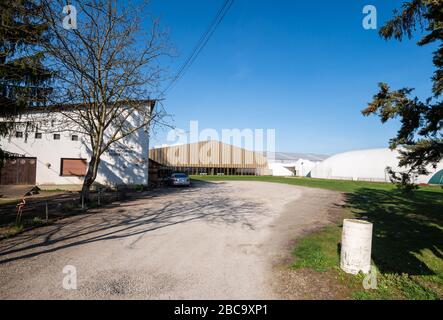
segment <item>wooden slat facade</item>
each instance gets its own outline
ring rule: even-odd
[[[263,169],[267,168],[267,159],[261,154],[231,145],[223,143],[219,141],[206,141],[202,142],[188,144],[152,149],[149,152],[149,158],[167,167],[184,167],[207,168],[228,168],[251,169]]]

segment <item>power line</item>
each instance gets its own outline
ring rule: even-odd
[[[215,17],[205,32],[201,37],[198,42],[189,56],[178,70],[177,74],[168,85],[162,92],[162,95],[168,92],[183,76],[192,65],[195,61],[201,52],[207,44],[219,25],[220,25],[226,15],[232,6],[235,0],[225,0],[225,1]]]
[[[208,27],[204,34],[203,33],[197,44],[194,48],[192,52],[185,62],[178,71],[177,76],[181,74],[192,59],[197,53],[202,44],[208,36],[211,31],[214,27],[225,9],[229,1],[230,0],[226,0],[223,5],[219,10],[217,14],[214,18],[210,25]]]

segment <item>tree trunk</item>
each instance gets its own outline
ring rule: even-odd
[[[88,203],[90,200],[90,188],[95,180],[97,175],[98,167],[98,166],[100,162],[100,157],[98,157],[92,156],[88,166],[88,169],[86,174],[84,180],[81,193],[81,197],[80,201],[84,201],[84,203]]]

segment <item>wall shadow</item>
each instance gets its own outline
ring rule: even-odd
[[[384,273],[407,273],[411,275],[432,275],[436,273],[417,257],[426,249],[431,251],[436,257],[443,259],[443,233],[442,229],[443,211],[443,197],[441,193],[421,190],[407,193],[397,190],[379,190],[363,188],[346,195],[346,204],[358,218],[362,218],[373,223],[373,242],[372,257],[379,270]]]
[[[147,184],[147,165],[149,150],[149,139],[147,134],[143,128],[121,140],[114,142],[111,146],[102,156],[99,166],[96,184],[103,184],[109,186],[113,186],[131,184]],[[91,157],[92,151],[89,143],[83,143],[89,159]]]

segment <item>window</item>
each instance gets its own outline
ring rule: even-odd
[[[86,175],[87,164],[87,160],[85,159],[62,158],[61,161],[61,170],[60,175],[63,176],[75,176],[82,177]]]
[[[35,135],[35,139],[42,139],[42,133],[36,132]]]
[[[78,141],[79,139],[78,135],[72,135],[71,138],[72,141]]]
[[[23,138],[23,132],[16,132],[15,135],[16,138]]]
[[[53,136],[54,140],[60,140],[60,134],[54,134]]]

